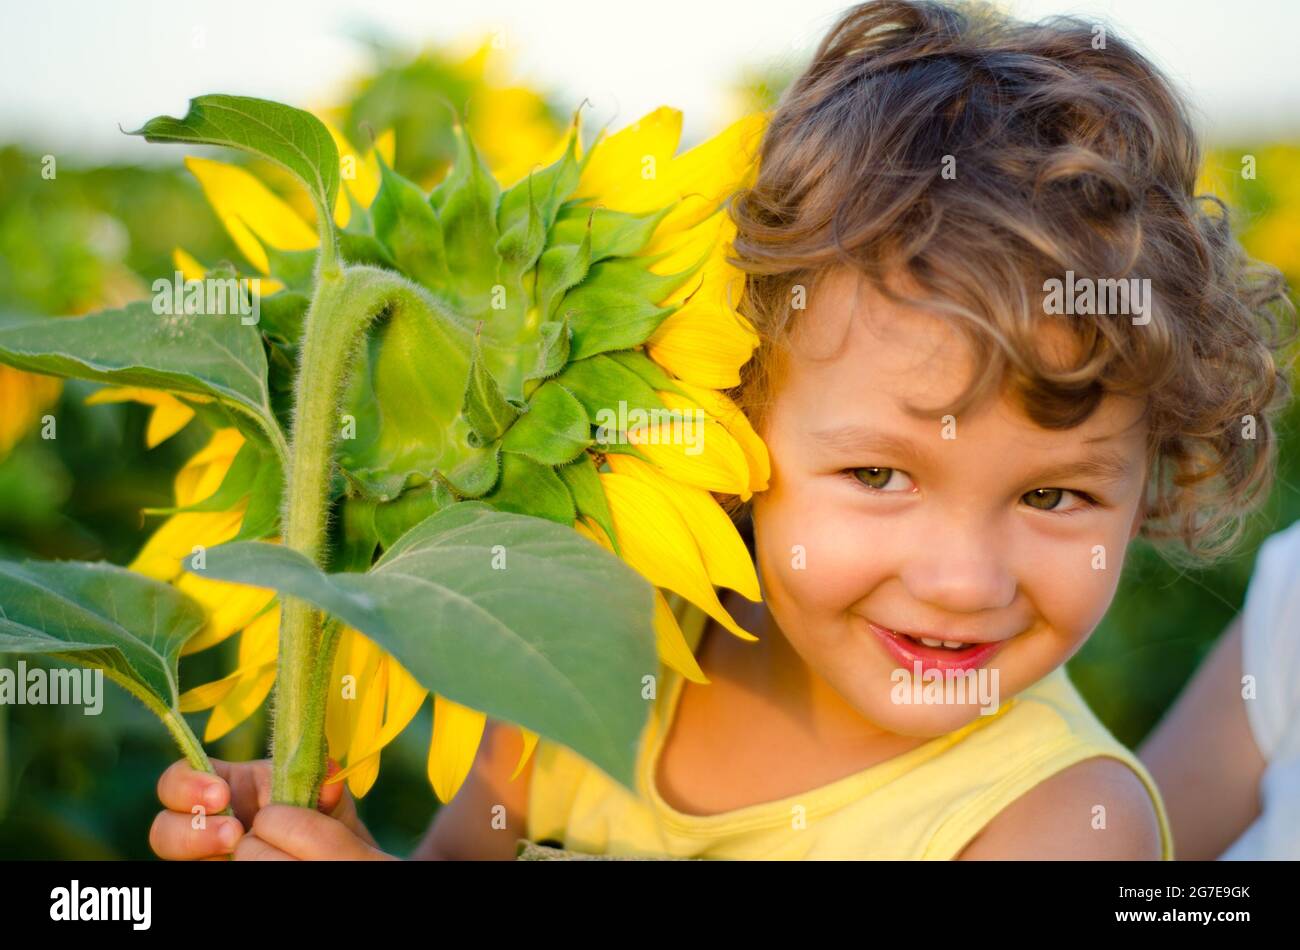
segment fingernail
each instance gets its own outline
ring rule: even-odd
[[[209,784],[204,794],[204,801],[209,808],[215,810],[220,808],[222,803],[223,798],[222,791],[219,785],[215,784]]]
[[[233,849],[239,836],[239,829],[235,822],[224,822],[218,833],[218,840],[223,849],[228,851]]]

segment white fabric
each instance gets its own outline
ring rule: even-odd
[[[1225,860],[1300,859],[1300,521],[1268,539],[1260,549],[1246,598],[1243,614],[1243,675],[1254,675],[1257,691],[1256,698],[1244,700],[1254,740],[1268,764],[1260,782],[1261,815],[1219,858]]]

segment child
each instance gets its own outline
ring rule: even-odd
[[[962,12],[938,4],[872,2],[851,9],[839,20],[770,119],[754,186],[733,199],[735,261],[749,276],[743,308],[764,341],[734,395],[771,448],[772,486],[752,501],[753,546],[765,600],[755,607],[734,596],[725,605],[759,640],[744,643],[685,609],[679,613],[709,684],[663,673],[640,754],[635,795],[565,749],[543,740],[516,781],[517,732],[490,728],[469,781],[438,817],[414,857],[514,857],[519,837],[594,854],[721,858],[1172,858],[1173,845],[1162,801],[1144,766],[1097,722],[1063,671],[1113,598],[1128,542],[1138,534],[1179,540],[1192,554],[1216,554],[1269,483],[1273,413],[1287,393],[1265,319],[1282,291],[1247,272],[1220,212],[1193,197],[1199,150],[1181,105],[1154,68],[1123,42],[1077,20],[1027,26],[985,9]],[[266,764],[227,766],[237,816],[190,831],[190,806],[210,787],[209,811],[229,801],[228,784],[177,764],[162,780],[153,847],[167,858],[218,854],[224,825],[238,838],[235,857],[383,857],[337,790],[320,813],[264,804]]]

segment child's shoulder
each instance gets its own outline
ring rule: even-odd
[[[1162,855],[1160,821],[1152,798],[1141,779],[1126,762],[1109,756],[1093,756],[1061,770],[1030,789],[999,812],[959,855],[965,860],[1028,859],[1123,860],[1158,860]]]

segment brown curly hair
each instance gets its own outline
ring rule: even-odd
[[[1076,18],[1023,23],[987,7],[889,0],[860,4],[843,14],[770,116],[753,185],[733,196],[729,209],[737,229],[731,262],[747,275],[740,309],[760,333],[760,345],[731,394],[760,431],[801,285],[809,295],[819,278],[837,266],[850,265],[891,299],[930,307],[954,320],[974,348],[983,371],[944,413],[960,413],[1008,379],[1034,423],[1059,430],[1077,425],[1111,392],[1145,398],[1150,435],[1145,537],[1181,541],[1183,555],[1208,562],[1233,547],[1248,512],[1268,494],[1276,463],[1274,417],[1289,398],[1288,327],[1295,312],[1280,272],[1249,260],[1233,237],[1226,207],[1215,197],[1194,194],[1200,148],[1183,104],[1154,66],[1122,40]],[[1046,281],[1069,272],[1112,279],[1149,278],[1153,299],[1148,325],[1113,314],[1071,317],[1080,345],[1077,363],[1063,367],[1040,350]],[[899,268],[917,292],[904,297],[887,277]]]

